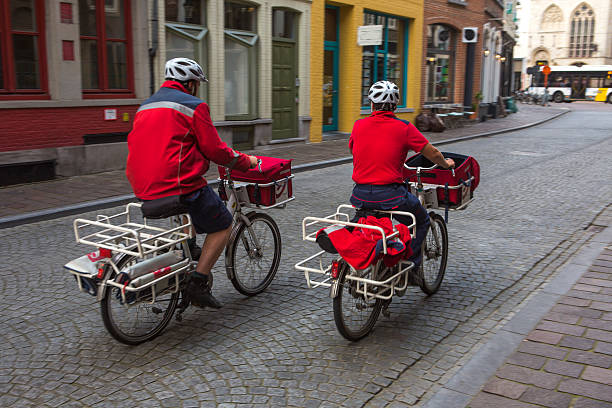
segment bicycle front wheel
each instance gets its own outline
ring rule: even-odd
[[[444,276],[447,263],[448,251],[448,235],[446,225],[443,218],[437,214],[430,212],[430,227],[423,242],[422,249],[423,256],[422,259],[422,264],[418,271],[419,277],[419,285],[423,292],[429,295],[436,293],[440,286]]]
[[[171,280],[169,288],[157,295],[154,302],[152,302],[151,289],[138,292],[126,292],[126,299],[124,303],[120,288],[113,286],[108,286],[101,302],[101,313],[105,327],[116,340],[129,345],[136,345],[152,339],[161,333],[170,321],[178,303],[179,292],[171,293],[174,285],[174,280]],[[142,260],[133,256],[126,256],[117,263],[119,271],[124,271]]]
[[[281,256],[281,236],[277,225],[271,217],[262,213],[251,212],[247,214],[252,226],[247,226],[243,221],[237,224],[230,238],[226,255],[226,266],[230,280],[237,291],[246,296],[252,296],[263,292],[271,283],[277,271]]]
[[[338,294],[334,297],[333,302],[334,319],[338,330],[342,336],[351,341],[357,341],[368,335],[371,331],[375,324],[381,311],[383,301],[379,299],[365,299],[364,295],[357,293],[357,289],[356,282],[346,279],[350,269],[346,262],[342,261],[339,266],[340,270],[338,278],[339,289]]]

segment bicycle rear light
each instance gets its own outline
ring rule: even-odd
[[[331,276],[333,279],[337,279],[339,274],[339,265],[337,260],[333,260],[335,261],[332,261],[331,272]]]

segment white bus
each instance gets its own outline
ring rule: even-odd
[[[565,101],[584,100],[598,101],[612,103],[612,65],[584,65],[580,67],[576,66],[553,66],[548,77],[548,90],[549,98],[557,103]],[[543,66],[539,66],[540,71],[532,76],[532,83],[528,90],[529,94],[542,95],[545,93],[544,81],[544,76],[542,72]]]

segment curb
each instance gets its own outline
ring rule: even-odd
[[[540,290],[537,295],[528,299],[513,317],[484,343],[480,348],[429,400],[424,403],[423,408],[462,408],[466,407],[498,369],[537,325],[561,297],[565,295],[590,267],[593,261],[612,241],[612,227],[606,227],[604,230],[592,236],[591,240],[561,266],[558,273],[547,283]]]
[[[20,225],[63,217],[65,216],[112,207],[127,203],[133,201],[136,197],[132,194],[127,194],[65,206],[47,209],[11,216],[0,218],[0,229],[8,228]],[[438,146],[511,132],[520,130],[541,124],[557,118],[571,111],[570,109],[564,107],[565,110],[543,120],[511,128],[503,129],[450,139],[433,143]],[[297,173],[344,164],[352,162],[352,156],[341,158],[321,161],[294,166],[293,171]],[[218,183],[216,179],[207,182],[212,187],[216,187]]]

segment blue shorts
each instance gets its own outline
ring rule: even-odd
[[[221,231],[231,226],[233,219],[225,204],[220,198],[208,185],[200,189],[183,196],[182,201],[187,207],[197,234],[208,233],[212,233]]]

